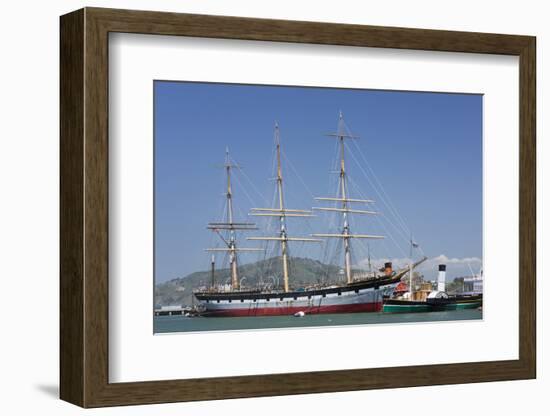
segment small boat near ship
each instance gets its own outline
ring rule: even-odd
[[[338,141],[339,161],[339,183],[337,195],[330,197],[319,197],[314,200],[332,203],[337,206],[314,207],[310,210],[287,208],[283,190],[284,186],[281,162],[281,147],[278,124],[275,128],[276,180],[277,205],[273,208],[251,208],[250,216],[278,218],[279,224],[277,235],[247,237],[247,241],[263,241],[278,243],[281,255],[283,285],[279,288],[241,288],[238,266],[238,253],[265,250],[258,247],[241,247],[237,240],[237,232],[259,230],[255,223],[234,221],[232,184],[231,180],[232,170],[239,167],[231,159],[227,150],[224,167],[226,174],[226,212],[223,221],[210,223],[207,227],[221,238],[222,247],[206,249],[211,252],[221,252],[229,254],[230,288],[216,286],[214,280],[214,257],[212,261],[212,280],[210,288],[195,290],[194,295],[198,302],[198,310],[201,316],[227,317],[252,316],[296,315],[332,313],[377,312],[382,310],[384,300],[407,273],[427,259],[423,258],[406,268],[393,270],[391,262],[386,262],[381,271],[355,276],[352,269],[351,254],[352,241],[356,239],[378,240],[385,237],[380,235],[351,233],[349,217],[356,214],[373,215],[378,213],[368,209],[357,209],[356,204],[370,205],[373,200],[353,198],[348,191],[348,175],[346,168],[344,141],[358,138],[347,133],[341,112],[337,132],[329,135]],[[303,288],[293,288],[289,264],[289,246],[295,242],[310,243],[320,243],[325,239],[340,239],[343,247],[343,263],[342,268],[345,282],[320,284]],[[288,220],[314,216],[311,210],[340,214],[340,230],[335,233],[315,233],[308,236],[291,236],[288,232]]]
[[[446,265],[440,264],[437,282],[437,290],[432,290],[430,282],[421,285],[420,291],[414,291],[412,280],[410,278],[409,291],[400,296],[386,299],[383,306],[383,312],[390,313],[404,313],[425,312],[468,309],[479,309],[482,305],[482,294],[448,295],[445,290],[446,274]]]

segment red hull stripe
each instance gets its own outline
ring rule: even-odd
[[[207,310],[201,315],[205,316],[228,317],[255,316],[271,316],[292,315],[301,310],[307,314],[321,314],[367,312],[377,312],[382,310],[383,302],[372,303],[353,304],[343,305],[331,305],[316,307],[284,307],[262,308],[255,308],[229,309]]]

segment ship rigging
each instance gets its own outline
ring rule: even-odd
[[[383,239],[385,236],[365,234],[352,234],[350,228],[350,224],[348,220],[348,215],[353,214],[358,214],[377,215],[377,212],[371,210],[355,209],[350,206],[354,203],[373,204],[374,200],[350,198],[347,191],[347,177],[345,161],[345,140],[353,140],[358,139],[358,136],[351,135],[346,133],[342,112],[339,113],[338,131],[327,135],[337,139],[339,143],[340,160],[339,183],[340,194],[335,197],[316,197],[315,200],[320,201],[331,201],[339,203],[341,207],[313,207],[314,210],[342,213],[342,230],[340,234],[320,233],[313,234],[314,237],[333,238],[337,238],[342,240],[344,245],[344,269],[347,283],[351,284],[353,280],[351,264],[351,247],[350,240],[355,238],[360,239]]]
[[[278,236],[247,237],[248,240],[252,240],[275,241],[280,243],[283,277],[284,292],[289,292],[289,263],[288,246],[289,242],[305,242],[309,243],[322,241],[321,239],[288,235],[286,222],[287,218],[313,217],[311,210],[295,209],[290,209],[285,207],[283,189],[283,177],[281,163],[281,152],[280,135],[278,123],[275,123],[275,138],[277,169],[277,177],[276,175],[278,208],[252,208],[249,215],[254,216],[265,216],[278,217],[280,222],[280,231]]]
[[[332,202],[335,206],[315,206],[312,210],[287,208],[285,201],[279,125],[275,124],[274,134],[276,165],[276,204],[272,207],[251,208],[248,216],[278,219],[278,229],[274,235],[251,236],[246,239],[252,241],[274,242],[279,246],[283,281],[283,287],[249,289],[241,287],[238,269],[238,254],[242,252],[266,250],[258,247],[239,247],[236,233],[258,230],[257,224],[250,222],[235,222],[233,213],[232,170],[241,168],[230,157],[227,149],[224,166],[226,177],[226,212],[224,221],[209,223],[207,228],[216,233],[223,244],[221,248],[208,248],[210,252],[222,251],[229,255],[231,282],[230,290],[223,288],[219,291],[214,285],[214,258],[212,258],[212,283],[209,290],[199,290],[194,293],[201,307],[201,314],[205,316],[241,316],[280,315],[352,312],[369,312],[381,310],[384,296],[395,287],[407,273],[412,273],[412,268],[425,261],[426,257],[402,269],[394,271],[390,262],[386,262],[381,274],[373,273],[366,278],[354,276],[352,265],[352,240],[384,240],[383,235],[351,233],[350,216],[356,214],[377,216],[377,212],[371,209],[358,209],[355,204],[371,205],[373,200],[353,197],[349,189],[345,152],[345,141],[359,138],[347,132],[342,113],[340,111],[337,131],[328,135],[338,140],[339,162],[339,178],[337,195],[325,197],[315,197],[315,201]],[[331,239],[341,240],[344,249],[342,262],[345,282],[320,285],[298,289],[293,288],[290,267],[289,245],[295,242],[318,244]],[[295,236],[288,233],[288,218],[305,219],[313,216],[313,210],[340,215],[340,227],[336,233],[313,233],[308,236]],[[369,244],[369,270],[371,269]]]

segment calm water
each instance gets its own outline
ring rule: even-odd
[[[482,319],[482,312],[475,309],[464,310],[420,313],[403,313],[399,314],[381,313],[324,314],[314,315],[307,315],[300,318],[291,316],[219,318],[207,317],[161,316],[154,316],[154,329],[155,333],[228,330],[249,329],[265,329],[299,327],[335,326],[344,325],[403,323]]]

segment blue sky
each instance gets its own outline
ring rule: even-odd
[[[408,236],[410,232],[428,257],[449,258],[449,274],[462,275],[471,269],[478,272],[482,255],[482,96],[478,95],[220,84],[155,81],[155,280],[160,282],[209,268],[210,256],[203,249],[217,243],[217,238],[205,228],[208,222],[220,220],[223,213],[224,171],[218,167],[223,163],[226,146],[235,161],[242,165],[242,171],[235,171],[234,189],[235,211],[238,220],[252,221],[247,215],[251,207],[269,206],[274,190],[272,181],[273,129],[276,120],[280,125],[287,204],[289,208],[307,209],[321,205],[312,196],[329,196],[335,193],[335,175],[330,172],[336,157],[335,140],[324,135],[336,130],[339,110],[343,112],[347,127],[361,139],[347,145],[346,154],[353,198],[366,197],[374,199],[379,216],[354,219],[352,232],[384,234],[386,239],[368,244],[374,262],[388,258],[399,261],[409,256]],[[320,213],[309,221],[292,220],[288,225],[290,234],[299,235],[328,231],[329,216]],[[293,248],[292,254],[327,260],[325,249],[304,244]],[[364,244],[353,251],[355,264],[365,264],[366,248]],[[258,261],[258,253],[242,256],[241,262]],[[267,223],[256,221],[261,229],[255,235],[267,234]],[[240,245],[250,247],[257,245],[242,238]],[[430,278],[434,263],[426,266],[426,275]]]

